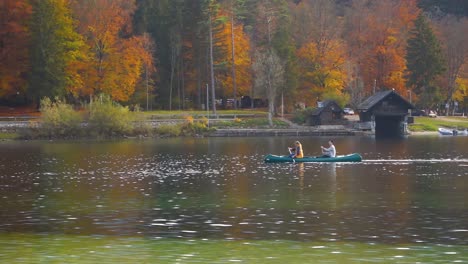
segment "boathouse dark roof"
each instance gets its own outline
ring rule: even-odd
[[[358,112],[359,111],[367,111],[374,107],[375,106],[380,102],[392,94],[398,97],[403,104],[405,104],[408,109],[415,109],[415,107],[404,98],[397,93],[393,90],[388,90],[386,91],[380,91],[369,97],[357,107]]]

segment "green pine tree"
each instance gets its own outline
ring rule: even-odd
[[[425,17],[422,13],[415,22],[414,28],[410,33],[410,37],[407,43],[406,66],[407,64],[407,85],[415,91],[423,100],[419,100],[430,105],[434,99],[437,90],[434,84],[434,80],[445,71],[445,62],[442,55],[442,51],[438,40]]]

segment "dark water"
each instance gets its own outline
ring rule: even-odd
[[[73,250],[88,245],[85,255],[104,249],[99,259],[108,261],[115,252],[107,248],[132,247],[142,244],[127,262],[156,250],[159,262],[214,262],[241,261],[252,263],[272,262],[284,256],[301,264],[312,256],[324,262],[415,262],[468,262],[468,137],[419,136],[396,140],[377,140],[367,137],[344,137],[335,139],[338,154],[360,152],[365,160],[361,163],[342,164],[265,164],[262,157],[269,153],[282,154],[296,138],[246,138],[168,139],[114,142],[0,142],[0,261],[28,263],[38,260],[49,262],[54,256],[63,261],[65,257],[81,255]],[[307,156],[319,154],[321,145],[325,145],[328,138],[300,138]],[[258,250],[232,250],[230,241],[240,248],[251,243],[259,243],[261,250],[272,250],[262,259],[257,259]],[[94,262],[83,255],[79,259],[67,258],[67,262]],[[331,249],[321,258],[309,250]],[[196,246],[198,254],[176,255]],[[328,253],[350,253],[341,259]],[[394,253],[389,250],[411,251],[411,254]],[[23,252],[25,245],[35,250]],[[96,241],[106,241],[102,246],[95,245]],[[119,250],[120,254],[131,251]]]

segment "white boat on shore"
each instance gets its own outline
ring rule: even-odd
[[[442,128],[438,128],[438,132],[442,135],[449,135],[453,136],[460,135],[468,135],[468,133],[467,129],[462,130],[452,129]]]

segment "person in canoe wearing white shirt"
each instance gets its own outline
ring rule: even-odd
[[[329,158],[331,157],[332,158],[336,157],[336,149],[334,145],[332,140],[329,140],[328,142],[329,146],[328,148],[321,146],[322,152],[323,155],[320,157],[327,158],[327,157]]]

